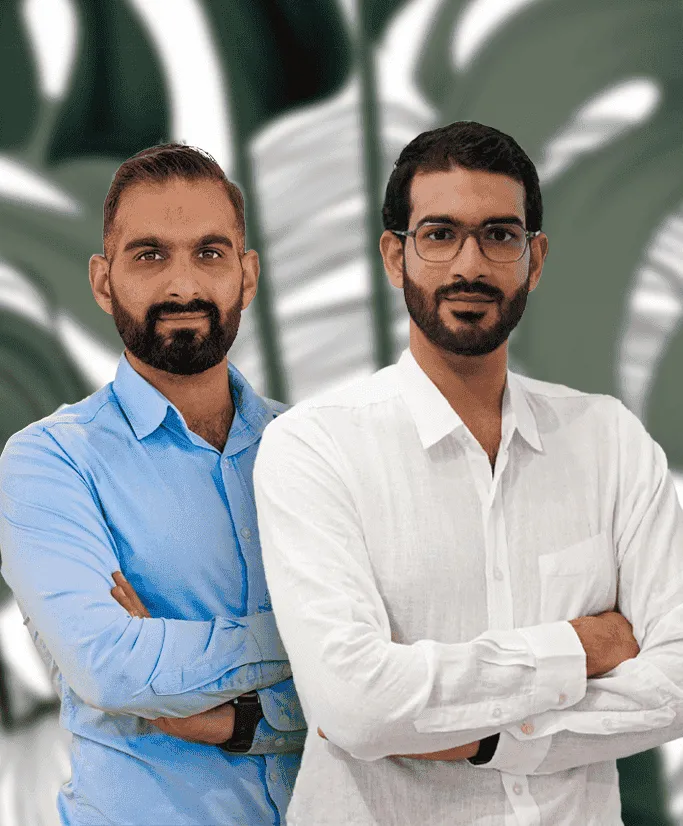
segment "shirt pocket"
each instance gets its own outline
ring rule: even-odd
[[[603,532],[556,552],[542,554],[538,560],[540,583],[540,622],[550,622],[574,619],[581,616],[592,615],[615,609],[617,575],[615,559],[608,533]]]

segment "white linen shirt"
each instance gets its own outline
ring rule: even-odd
[[[615,826],[621,823],[616,760],[683,734],[683,518],[663,452],[619,400],[508,374],[503,401],[502,437],[494,472],[484,450],[407,350],[397,363],[349,387],[297,405],[267,426],[255,465],[255,488],[261,544],[273,607],[309,728],[302,764],[287,815],[288,826],[501,826]],[[617,607],[631,622],[642,653],[600,678],[586,679],[585,652],[568,620]],[[487,765],[391,757],[445,749],[476,740],[502,731],[496,754]]]

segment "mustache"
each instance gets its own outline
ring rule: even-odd
[[[505,297],[501,290],[485,282],[475,283],[463,282],[440,287],[436,290],[435,295],[437,302],[447,298],[451,298],[462,295],[471,296],[476,296],[500,301]]]
[[[186,313],[207,313],[211,319],[218,319],[220,315],[218,308],[213,302],[200,299],[195,299],[186,304],[181,304],[173,302],[163,302],[152,305],[148,308],[146,315],[146,320],[149,325],[158,320],[161,315],[168,315]]]

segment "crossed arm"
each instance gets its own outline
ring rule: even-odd
[[[387,613],[374,581],[355,507],[347,485],[324,457],[331,454],[330,438],[315,421],[286,415],[269,426],[264,435],[255,468],[255,487],[264,562],[274,607],[300,693],[310,708],[310,715],[330,741],[359,759],[372,760],[397,754],[421,754],[465,745],[499,732],[506,762],[492,760],[489,766],[512,772],[558,771],[569,766],[626,756],[679,736],[683,728],[683,520],[662,453],[631,415],[623,410],[616,421],[623,447],[614,533],[620,580],[619,603],[624,620],[634,628],[633,652],[612,661],[606,677],[587,679],[602,672],[590,663],[582,638],[586,623],[555,622],[511,631],[489,631],[469,643],[450,645],[423,639],[409,646],[393,643]]]
[[[95,491],[51,434],[37,425],[11,438],[0,459],[0,535],[3,575],[58,667],[66,684],[84,703],[111,713],[132,715],[152,720],[160,717],[181,718],[205,712],[251,690],[263,691],[262,702],[266,718],[255,742],[255,753],[289,750],[275,745],[275,740],[296,739],[296,748],[301,748],[301,730],[305,725],[291,679],[291,670],[271,611],[243,617],[216,617],[206,622],[132,616],[111,598],[111,572],[119,569],[115,543],[98,503]],[[278,713],[286,704],[289,719],[281,723]]]

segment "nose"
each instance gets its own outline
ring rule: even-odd
[[[460,277],[473,282],[479,276],[488,274],[490,262],[482,253],[474,234],[469,234],[465,239],[458,253],[451,262],[451,275],[453,278]]]
[[[186,303],[200,296],[200,285],[193,267],[188,263],[179,261],[175,263],[172,270],[169,274],[170,278],[166,286],[166,292],[168,296],[182,303]]]

